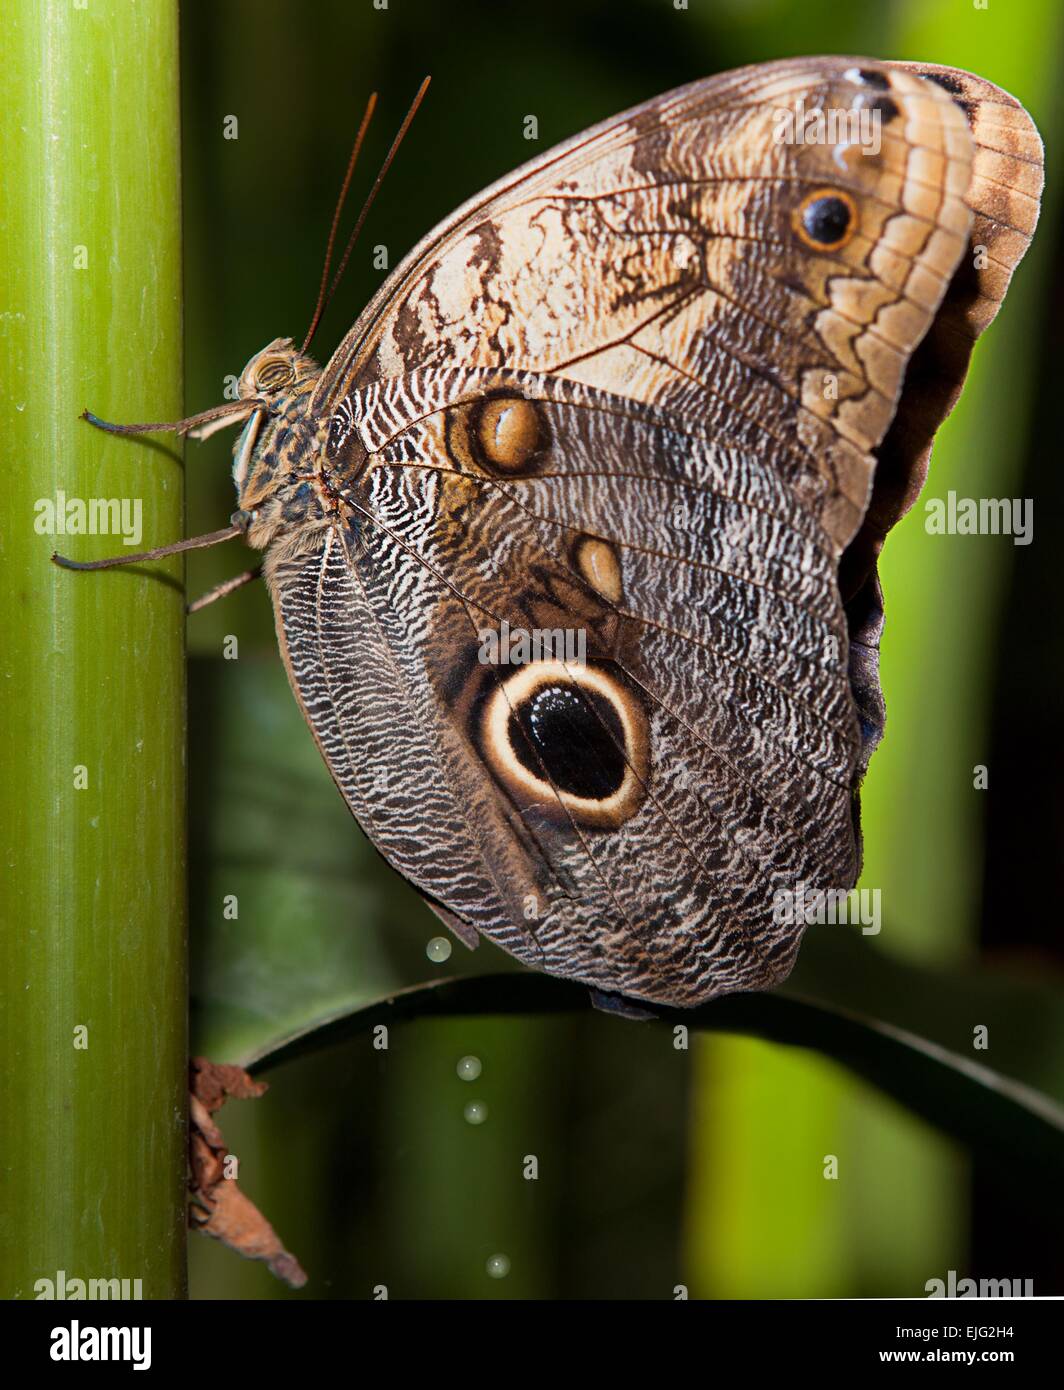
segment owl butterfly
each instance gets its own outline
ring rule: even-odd
[[[195,419],[202,432],[242,419],[233,472],[240,505],[230,530],[261,550],[290,684],[338,788],[372,842],[469,947],[483,934],[529,966],[586,983],[601,1000],[693,1006],[718,994],[773,986],[792,970],[805,921],[777,909],[781,894],[852,887],[860,869],[859,786],[884,725],[877,657],[883,614],[876,560],[886,534],[920,492],[935,431],[956,402],[974,342],[994,316],[1036,224],[1042,180],[1042,144],[1026,111],[988,81],[948,68],[829,56],[756,65],[691,84],[578,135],[477,195],[420,243],[379,290],[324,370],[290,339],[276,339],[243,369],[239,400]],[[516,633],[531,634],[532,660],[499,661]],[[818,139],[781,118],[820,111],[826,120]]]

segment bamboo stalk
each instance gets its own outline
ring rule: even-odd
[[[0,832],[4,877],[0,939],[3,1153],[0,1182],[0,1297],[40,1297],[47,1279],[141,1279],[143,1297],[181,1297],[185,1291],[186,946],[183,592],[181,559],[100,574],[62,572],[49,562],[53,549],[83,560],[168,541],[183,534],[183,469],[172,444],[106,436],[77,419],[86,405],[109,419],[176,418],[182,408],[178,37],[176,0],[9,0],[0,13],[6,96],[0,119],[0,313],[4,362],[0,390],[5,453],[2,551],[5,575],[0,656]],[[97,534],[62,534],[78,517],[78,503],[103,498],[120,504],[85,515]]]

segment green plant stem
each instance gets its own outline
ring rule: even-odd
[[[84,407],[116,420],[176,418],[182,407],[178,36],[176,0],[12,0],[0,9],[0,45],[5,56],[5,100],[0,122],[0,322],[4,365],[0,388],[5,460],[2,548],[5,575],[0,658],[0,827],[4,872],[0,950],[3,1158],[0,1167],[0,1297],[34,1297],[62,1269],[69,1279],[141,1279],[144,1298],[181,1297],[185,1291],[186,958],[183,601],[180,560],[95,574],[65,573],[49,563],[53,549],[86,560],[169,541],[183,534],[183,473],[180,456],[169,444],[106,436],[77,418]],[[141,521],[135,547],[124,545],[117,513],[90,534],[63,534],[62,492],[69,499],[126,499],[128,522]],[[57,534],[47,534],[47,499],[56,507]]]

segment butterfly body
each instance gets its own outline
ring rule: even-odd
[[[789,894],[850,889],[861,865],[857,789],[883,725],[876,656],[882,613],[874,562],[885,533],[919,491],[935,426],[955,400],[973,339],[993,314],[1035,224],[1041,147],[1023,108],[978,78],[869,60],[828,58],[766,64],[691,85],[585,133],[484,192],[431,234],[391,276],[323,370],[285,339],[270,345],[244,369],[240,394],[255,403],[234,453],[239,526],[263,550],[282,652],[295,693],[341,793],[373,842],[469,946],[483,934],[526,963],[629,999],[677,1006],[778,982],[792,968],[806,920],[785,908]],[[781,111],[795,104],[879,114],[880,148],[775,140]],[[994,252],[991,273],[964,278],[973,221]],[[498,654],[516,631],[528,637],[532,658],[501,664]]]

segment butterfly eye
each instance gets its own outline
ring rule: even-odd
[[[521,806],[534,807],[553,819],[591,827],[616,828],[636,812],[644,797],[648,762],[648,732],[644,712],[631,691],[605,669],[575,666],[547,659],[521,668],[494,688],[483,710],[480,737],[482,751],[494,775]]]
[[[850,194],[836,190],[820,190],[805,198],[795,213],[794,224],[799,237],[808,245],[820,250],[836,250],[845,245],[856,231],[858,220],[856,204]]]
[[[294,378],[294,371],[289,359],[279,358],[267,358],[256,367],[255,376],[258,390],[268,392],[277,390],[291,383]]]

